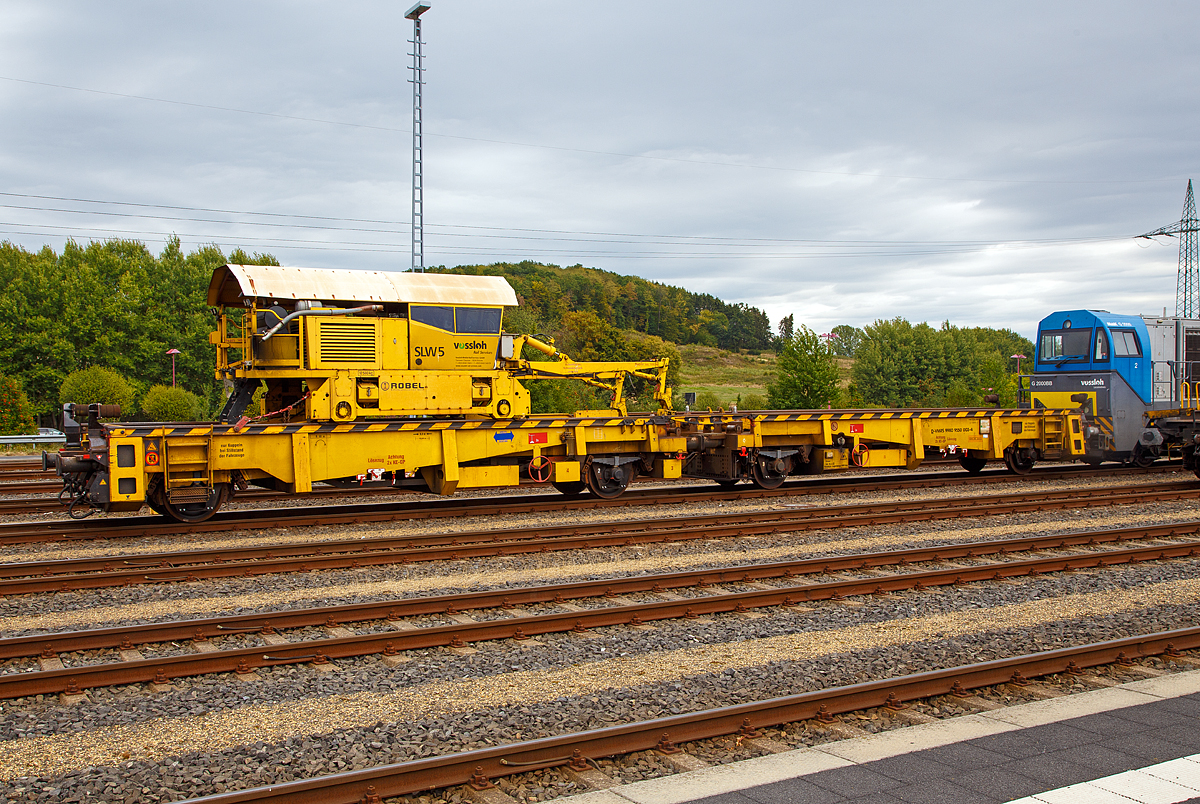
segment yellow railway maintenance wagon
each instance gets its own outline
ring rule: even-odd
[[[72,428],[89,436],[74,452],[60,453],[61,471],[89,470],[83,505],[109,511],[136,510],[144,505],[187,522],[208,518],[231,495],[252,485],[303,494],[320,482],[336,484],[383,483],[452,495],[458,489],[512,487],[522,483],[549,485],[568,495],[589,491],[605,498],[620,496],[636,476],[705,478],[730,485],[746,480],[766,489],[780,486],[790,475],[823,473],[857,468],[918,467],[927,454],[956,454],[967,471],[980,472],[988,461],[1002,461],[1016,473],[1028,472],[1036,460],[1066,460],[1082,456],[1079,412],[1072,410],[813,411],[566,417],[532,416],[519,419],[382,421],[346,424],[310,422],[289,423],[152,425],[98,424]]]
[[[62,476],[71,515],[150,508],[183,521],[199,521],[212,515],[230,496],[253,485],[301,495],[318,483],[345,485],[371,482],[451,494],[459,489],[511,487],[521,483],[551,485],[564,493],[617,497],[637,476],[705,478],[729,485],[745,480],[766,488],[778,487],[790,475],[876,467],[918,467],[928,453],[957,455],[967,471],[979,472],[988,461],[1003,461],[1014,472],[1027,473],[1037,460],[1067,460],[1083,455],[1081,411],[1072,409],[869,410],[676,413],[672,410],[666,360],[631,362],[579,362],[555,348],[551,339],[502,332],[503,309],[517,303],[511,288],[499,277],[398,274],[229,265],[215,271],[208,295],[220,322],[210,339],[216,350],[216,373],[231,391],[218,422],[181,424],[100,422],[119,413],[102,405],[64,407],[65,450],[43,459]],[[530,413],[528,381],[566,378],[604,389],[610,396],[606,409],[544,415]],[[652,413],[628,413],[624,394],[626,381],[641,383],[658,408]],[[256,395],[263,400],[263,412],[246,415]],[[525,346],[543,354],[546,360],[527,360]]]

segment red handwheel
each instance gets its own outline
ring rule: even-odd
[[[529,476],[537,483],[545,483],[551,478],[553,463],[547,456],[539,456],[534,458],[529,462],[528,469]]]
[[[850,452],[850,458],[854,465],[861,468],[865,467],[868,462],[869,452],[869,448],[865,443],[860,443],[858,447]]]

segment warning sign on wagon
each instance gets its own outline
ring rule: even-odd
[[[530,445],[541,444],[548,444],[548,432],[535,432],[528,435],[528,442]]]

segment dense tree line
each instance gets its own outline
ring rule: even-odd
[[[138,400],[152,385],[171,385],[171,361],[167,349],[180,349],[176,364],[177,384],[197,394],[204,403],[205,413],[210,413],[220,401],[221,388],[213,376],[214,352],[207,339],[216,324],[205,299],[212,270],[227,262],[278,264],[268,255],[247,255],[239,250],[228,256],[211,245],[185,255],[175,238],[156,256],[138,241],[113,240],[82,245],[69,241],[60,254],[47,246],[34,253],[8,242],[0,242],[0,373],[18,380],[28,397],[34,414],[47,424],[58,410],[62,383],[74,371],[95,366],[109,367],[131,382]]]
[[[1033,355],[1033,344],[1010,330],[912,324],[901,318],[877,322],[862,329],[841,325],[826,340],[787,316],[774,336],[767,316],[758,309],[642,279],[579,266],[564,268],[524,262],[434,270],[504,276],[515,289],[523,306],[506,314],[505,331],[547,334],[574,359],[612,361],[671,358],[671,385],[678,385],[679,355],[673,343],[694,343],[753,351],[774,347],[780,351],[780,377],[769,390],[770,404],[781,407],[816,407],[824,403],[900,407],[980,405],[986,393],[999,393],[1003,405],[1015,404],[1014,354]],[[60,254],[48,247],[34,252],[0,241],[0,392],[13,412],[0,426],[26,429],[31,414],[47,425],[59,409],[65,379],[84,368],[106,367],[129,382],[131,406],[150,414],[146,407],[210,416],[222,402],[222,387],[213,377],[213,349],[207,340],[215,322],[205,296],[213,270],[226,262],[278,265],[272,256],[235,251],[227,256],[211,245],[185,255],[175,238],[156,256],[138,241],[117,240],[81,245],[69,241]],[[535,411],[543,412],[604,407],[604,394],[572,381],[531,383]],[[851,388],[837,389],[833,355],[855,358]],[[631,409],[651,407],[649,389],[639,381],[626,386]],[[171,362],[165,351],[177,348],[177,383],[196,397],[170,392]]]
[[[774,343],[769,319],[763,311],[740,303],[730,304],[708,294],[696,294],[677,287],[578,265],[565,268],[526,261],[516,264],[505,263],[430,269],[445,272],[504,276],[513,287],[525,309],[546,326],[555,326],[569,313],[590,311],[620,330],[640,332],[680,344],[696,343],[731,350],[765,350]]]
[[[953,407],[982,405],[985,394],[999,394],[1001,406],[1013,406],[1017,401],[1014,354],[1033,355],[1033,343],[1009,329],[959,328],[945,322],[938,330],[925,323],[914,325],[900,317],[887,321],[877,321],[866,327],[861,340],[854,351],[853,381],[849,394],[851,403],[888,407]]]
[[[8,242],[0,242],[0,375],[6,377],[3,394],[13,412],[7,428],[27,432],[34,414],[43,425],[53,422],[62,401],[97,401],[95,383],[100,382],[129,417],[203,418],[214,414],[222,402],[223,388],[213,377],[214,350],[207,340],[216,323],[205,296],[213,270],[227,262],[278,265],[272,256],[235,251],[228,255],[212,245],[185,254],[175,238],[156,256],[142,242],[123,240],[66,245],[61,254],[48,247],[34,253]],[[670,357],[673,385],[678,383],[679,353],[666,339],[632,331],[647,315],[698,342],[735,341],[762,346],[766,319],[759,311],[657,284],[581,268],[560,269],[526,263],[521,271],[507,275],[525,306],[508,312],[507,332],[545,332],[558,340],[558,346],[578,360],[646,360]],[[532,383],[535,406],[540,412],[601,407],[608,403],[605,395],[576,382]],[[633,380],[626,385],[631,407],[649,407],[650,393],[643,383]],[[195,394],[194,398],[170,392],[172,362],[165,352],[175,347],[177,386]],[[469,267],[456,273],[505,273],[498,270]],[[106,374],[81,369],[112,369]]]

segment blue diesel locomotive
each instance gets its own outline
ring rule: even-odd
[[[1161,316],[1118,315],[1099,310],[1077,310],[1053,313],[1039,322],[1033,373],[1021,378],[1031,406],[1051,408],[1082,407],[1085,419],[1087,462],[1117,461],[1146,466],[1167,453],[1181,455],[1189,469],[1196,469],[1194,455],[1200,433],[1196,418],[1200,385],[1200,320]]]

